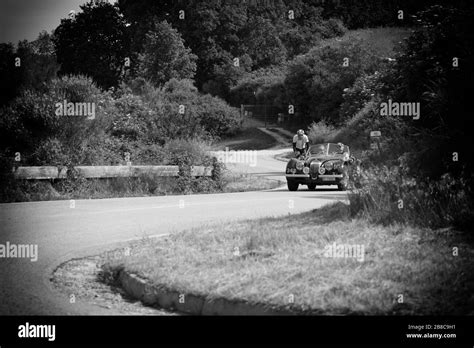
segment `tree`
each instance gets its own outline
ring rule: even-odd
[[[19,95],[21,89],[38,89],[43,88],[45,83],[56,77],[59,67],[57,62],[51,37],[45,30],[39,34],[37,39],[31,42],[24,40],[19,42],[17,49],[11,44],[0,44],[0,74],[1,78],[0,87],[0,105],[4,105]]]
[[[20,79],[19,68],[15,66],[15,59],[16,57],[14,45],[10,43],[0,43],[0,106],[7,104],[11,100],[17,95],[19,88],[20,83]]]
[[[245,50],[251,58],[254,64],[253,68],[257,69],[279,64],[285,61],[286,57],[286,48],[282,43],[275,28],[270,21],[260,17],[256,17],[248,23],[246,33],[246,39],[242,45],[246,48]]]
[[[17,55],[21,58],[22,64],[19,70],[21,73],[21,85],[23,89],[38,89],[43,88],[46,83],[56,77],[60,67],[57,61],[52,40],[52,36],[45,31],[42,31],[39,35],[37,39],[31,42],[25,40],[18,43]]]
[[[151,81],[157,86],[163,84],[172,78],[181,79],[191,79],[195,76],[197,56],[191,53],[190,49],[186,48],[179,32],[175,29],[166,21],[161,21],[156,24],[154,29],[147,33],[143,51],[139,56],[139,62],[138,75]]]
[[[94,3],[90,2],[80,7],[82,11],[73,17],[61,20],[61,24],[54,31],[54,42],[58,61],[61,65],[60,74],[82,74],[92,77],[100,87],[105,88],[118,85],[125,69],[125,59],[128,53],[129,41],[127,31],[126,22],[117,7],[106,2],[100,2]]]
[[[410,166],[417,175],[433,177],[439,176],[449,171],[457,175],[473,173],[474,157],[471,128],[466,126],[472,119],[471,102],[474,91],[472,81],[474,77],[474,50],[472,45],[474,29],[472,18],[474,14],[474,7],[472,3],[467,3],[462,6],[456,7],[437,5],[419,13],[416,18],[418,25],[405,44],[402,54],[398,57],[391,75],[387,77],[390,90],[385,97],[396,100],[420,102],[420,119],[410,123],[413,133],[413,138],[419,145],[418,150],[411,158]],[[463,160],[453,161],[453,152],[462,156]]]

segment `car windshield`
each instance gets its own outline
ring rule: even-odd
[[[332,143],[330,144],[329,145],[328,154],[330,155],[334,155],[348,153],[349,151],[349,150],[348,146],[341,144],[343,143],[338,144],[334,144]]]
[[[320,144],[312,145],[310,148],[310,154],[313,155],[318,155],[327,156],[347,154],[349,153],[349,147],[345,145],[341,144],[327,143],[325,144]]]
[[[327,155],[327,145],[329,144],[315,144],[317,145],[312,145],[310,148],[310,154],[315,155]]]

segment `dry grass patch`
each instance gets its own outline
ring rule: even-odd
[[[162,239],[144,240],[132,247],[130,256],[110,259],[106,268],[122,267],[145,278],[158,285],[164,285],[182,292],[290,307],[315,313],[334,314],[459,314],[472,313],[474,309],[472,293],[474,285],[472,259],[474,255],[473,248],[464,242],[461,234],[453,231],[437,231],[401,226],[377,226],[360,219],[350,220],[348,206],[340,203],[311,212],[278,218],[268,218],[237,223],[204,226]],[[363,262],[353,258],[326,257],[325,248],[334,243],[341,245],[364,245]],[[458,256],[453,256],[452,249],[455,245],[461,251]],[[403,295],[403,303],[398,303],[399,295]]]

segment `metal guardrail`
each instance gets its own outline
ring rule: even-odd
[[[74,167],[78,175],[88,178],[106,178],[129,177],[137,177],[144,174],[168,177],[178,176],[179,170],[179,166],[162,166],[133,165],[129,166],[78,166]],[[68,168],[64,167],[46,166],[26,166],[24,167],[18,167],[13,169],[15,179],[37,180],[60,179],[67,178],[67,174]],[[191,176],[212,176],[212,167],[196,166],[191,169]]]

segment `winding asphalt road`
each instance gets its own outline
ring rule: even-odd
[[[58,201],[0,204],[0,244],[12,243],[17,244],[38,244],[38,260],[33,263],[30,259],[8,258],[0,258],[0,315],[99,315],[116,314],[104,308],[87,303],[78,298],[74,304],[70,304],[67,295],[57,292],[52,286],[50,278],[54,269],[62,263],[71,259],[93,255],[121,246],[128,241],[146,236],[154,236],[177,232],[204,224],[222,221],[228,221],[299,213],[320,207],[334,201],[347,199],[345,193],[332,190],[316,191],[308,191],[304,188],[296,192],[290,192],[283,186],[277,189],[255,192],[137,198],[102,199],[96,200],[76,200],[74,209],[70,206],[70,201]],[[263,175],[276,179],[283,179],[282,175],[285,163],[277,160],[272,156],[286,150],[258,151],[256,166],[252,167],[244,165],[228,165],[235,170]]]

